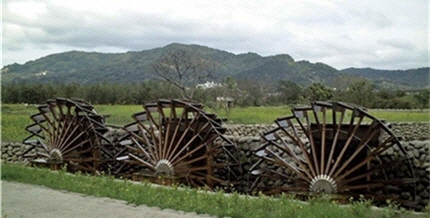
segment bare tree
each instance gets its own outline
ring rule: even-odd
[[[192,99],[196,88],[196,85],[201,82],[205,82],[209,78],[211,77],[211,72],[212,68],[209,61],[196,54],[195,52],[191,50],[178,49],[173,51],[166,55],[162,55],[156,62],[153,68],[156,74],[164,80],[179,89],[181,96],[186,99]]]

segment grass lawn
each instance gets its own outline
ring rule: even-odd
[[[156,206],[163,209],[166,208],[188,212],[195,212],[199,214],[208,214],[223,217],[279,217],[314,217],[318,218],[327,217],[344,217],[348,218],[363,217],[428,217],[428,212],[418,214],[403,210],[399,210],[393,203],[388,207],[380,209],[372,209],[370,201],[358,201],[346,206],[341,206],[326,199],[311,199],[307,203],[294,200],[286,195],[279,198],[273,198],[265,196],[253,197],[241,195],[235,193],[227,195],[222,192],[211,192],[183,187],[169,187],[155,186],[149,183],[139,183],[123,180],[119,180],[106,176],[92,176],[80,174],[70,174],[63,171],[51,171],[47,169],[40,169],[27,167],[20,165],[2,163],[1,174],[2,180],[19,182],[50,187],[54,189],[71,191],[88,195],[124,200],[130,203],[138,205],[144,204],[148,206]]]

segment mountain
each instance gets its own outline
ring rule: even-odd
[[[303,85],[319,82],[330,86],[334,86],[345,79],[359,77],[364,77],[381,84],[396,87],[400,86],[406,88],[428,85],[428,68],[423,68],[405,71],[386,71],[370,69],[359,69],[351,68],[340,71],[323,63],[311,63],[307,61],[296,61],[290,56],[285,54],[263,57],[255,53],[235,54],[220,50],[199,45],[189,45],[174,43],[164,47],[141,51],[111,54],[92,52],[72,51],[50,55],[24,64],[13,64],[5,66],[1,71],[2,83],[69,83],[74,82],[83,84],[88,83],[111,82],[122,83],[150,80],[157,78],[152,67],[162,55],[178,49],[191,50],[202,57],[211,61],[216,68],[212,79],[217,82],[222,81],[228,76],[238,80],[250,80],[262,82],[268,85],[275,85],[281,80],[288,80]]]
[[[374,82],[377,87],[391,89],[420,89],[424,88],[429,87],[430,83],[429,79],[430,71],[430,67],[425,67],[423,68],[412,69],[406,70],[381,70],[369,68],[349,68],[341,70],[341,72],[350,75],[361,77],[368,79]]]

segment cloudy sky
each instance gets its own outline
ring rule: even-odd
[[[138,51],[161,47],[174,42],[188,44],[198,44],[235,53],[255,52],[263,56],[279,54],[289,54],[296,60],[308,60],[312,62],[322,62],[339,69],[350,67],[371,67],[379,69],[408,69],[429,66],[428,58],[429,6],[428,0],[307,0],[247,0],[219,0],[215,1],[193,0],[170,1],[166,0],[143,0],[139,1],[123,0],[32,0],[2,0],[2,66],[14,63],[20,64],[51,54],[74,50],[114,53],[130,51]]]

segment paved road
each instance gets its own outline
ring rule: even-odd
[[[139,206],[131,205],[124,201],[117,200],[106,198],[100,198],[64,191],[53,190],[45,187],[11,182],[2,181],[1,200],[1,205],[2,217],[15,218],[21,217],[42,218],[56,218],[60,217],[65,218],[83,217],[98,218],[142,217],[155,218],[194,218],[211,217],[204,215],[198,215],[194,213],[188,213],[171,210],[161,210],[155,207],[148,207],[143,205]]]

